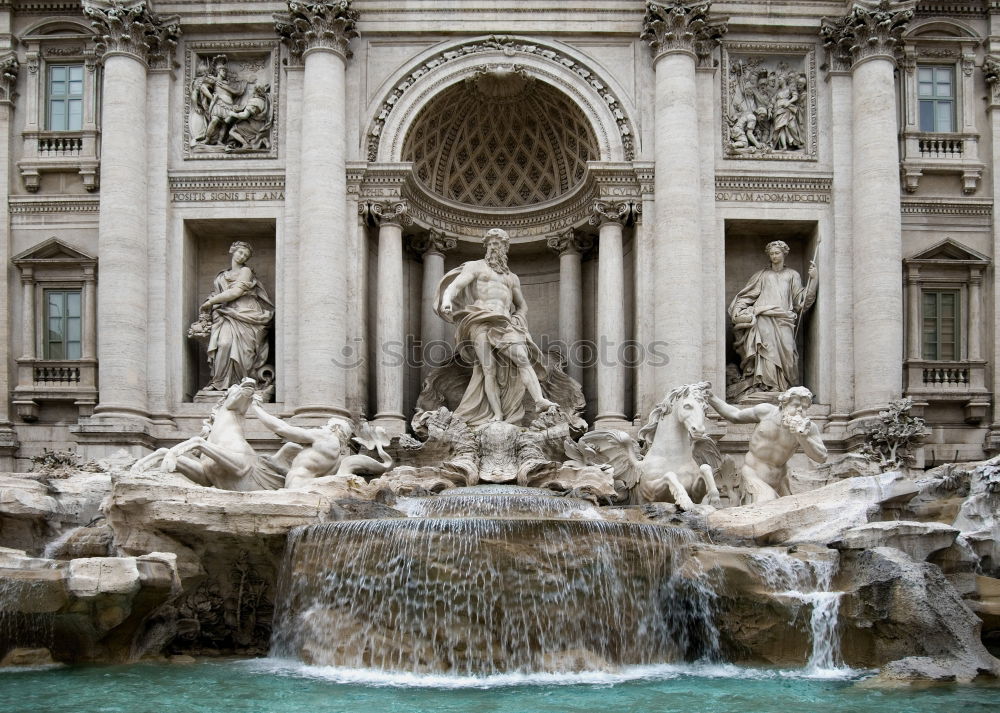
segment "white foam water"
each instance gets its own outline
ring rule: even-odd
[[[841,667],[820,672],[807,669],[754,668],[737,666],[732,664],[703,662],[683,664],[661,664],[623,667],[612,670],[584,671],[568,673],[537,672],[531,673],[518,672],[483,675],[423,674],[372,669],[329,666],[312,666],[290,659],[266,658],[243,662],[247,668],[257,673],[304,678],[320,679],[340,684],[392,688],[477,689],[531,686],[612,686],[635,681],[658,681],[685,678],[753,680],[796,680],[800,679],[853,680],[870,675],[870,671]]]

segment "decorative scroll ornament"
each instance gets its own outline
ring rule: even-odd
[[[15,89],[20,65],[15,55],[12,54],[0,59],[0,104],[13,104],[17,96]]]
[[[901,39],[907,25],[914,15],[916,0],[856,0],[848,14],[835,20],[823,18],[820,34],[830,58],[831,69],[845,69],[867,58],[880,56],[894,60],[901,49]]]
[[[83,8],[97,34],[95,45],[99,57],[108,53],[127,53],[151,64],[164,61],[171,54],[181,35],[178,15],[160,16],[152,12],[146,0],[84,0]]]
[[[300,56],[307,50],[315,48],[326,48],[334,50],[347,58],[352,56],[349,46],[350,40],[360,36],[356,28],[359,13],[351,8],[351,0],[321,0],[317,2],[299,2],[288,0],[288,14],[274,14],[275,29],[280,38],[287,43],[293,55]]]
[[[412,218],[409,214],[409,207],[406,201],[386,202],[388,203],[367,202],[359,205],[359,213],[366,224],[374,227],[386,224],[394,224],[405,226],[412,224]]]
[[[640,38],[648,42],[656,57],[669,52],[683,51],[693,53],[701,60],[705,60],[720,43],[728,28],[724,20],[710,21],[708,17],[712,0],[675,0],[669,3],[648,2]]]
[[[589,237],[582,235],[577,235],[573,229],[569,229],[547,239],[547,246],[554,251],[560,256],[569,253],[581,254],[592,247],[592,242]]]
[[[608,202],[599,200],[594,202],[589,220],[590,225],[600,225],[607,222],[615,222],[626,226],[634,224],[639,218],[641,211],[641,204],[628,201],[618,202]]]
[[[991,56],[987,56],[984,61],[982,69],[985,83],[991,88],[992,103],[1000,103],[1000,58]]]

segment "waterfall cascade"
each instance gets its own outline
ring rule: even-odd
[[[842,592],[830,590],[837,567],[836,559],[801,559],[778,550],[761,550],[751,555],[752,562],[775,592],[809,607],[810,615],[809,623],[811,650],[806,669],[815,671],[836,668],[840,663],[838,621],[838,616]]]
[[[414,518],[349,521],[298,528],[290,536],[279,588],[271,654],[302,658],[309,663],[406,671],[465,674],[579,670],[702,658],[714,654],[718,639],[711,613],[712,590],[702,582],[680,571],[687,545],[697,537],[689,529],[594,519],[586,502],[543,495],[507,494],[495,488],[487,495],[449,495],[407,505]]]

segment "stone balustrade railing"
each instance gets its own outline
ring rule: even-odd
[[[82,153],[84,140],[82,134],[61,132],[57,133],[45,134],[38,136],[38,155],[42,157],[61,156],[78,156]]]

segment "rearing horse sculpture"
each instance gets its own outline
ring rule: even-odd
[[[266,459],[257,454],[244,435],[245,415],[257,386],[253,379],[245,378],[240,384],[231,386],[206,422],[201,435],[188,439],[169,449],[162,448],[140,460],[132,468],[133,472],[141,472],[158,464],[166,472],[178,472],[196,483],[221,489],[243,491],[280,489],[284,483],[284,474],[272,466],[272,460],[282,463],[282,448],[273,459]],[[196,453],[200,457],[193,457],[188,453]]]
[[[640,455],[639,445],[624,431],[600,430],[585,434],[579,443],[596,456],[597,464],[606,463],[614,468],[615,476],[629,492],[629,501],[636,504],[661,501],[673,502],[686,511],[695,508],[694,496],[700,496],[701,505],[719,507],[721,502],[711,463],[721,464],[722,457],[714,441],[706,434],[705,411],[707,405],[706,394],[710,387],[708,381],[674,388],[654,408],[647,423],[639,432],[639,440],[649,443],[645,456]]]

